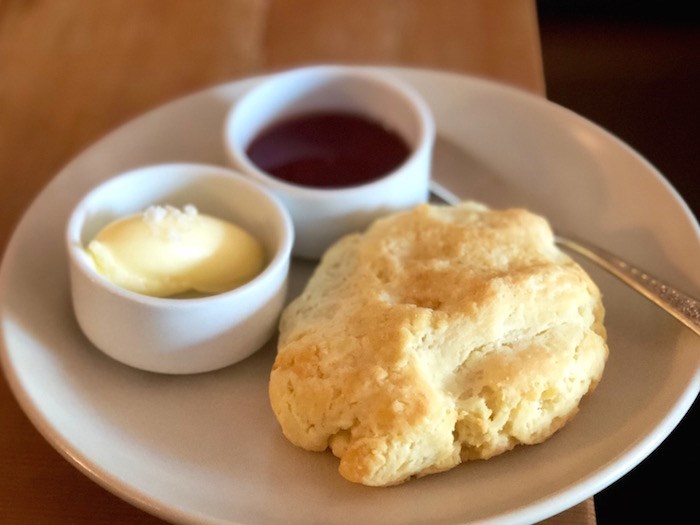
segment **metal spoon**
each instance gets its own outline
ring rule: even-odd
[[[700,301],[664,282],[639,268],[609,252],[586,241],[575,239],[570,236],[562,236],[558,231],[555,235],[555,240],[558,245],[568,250],[576,253],[595,263],[614,276],[669,313],[699,336],[700,334]],[[462,199],[437,182],[431,181],[430,189],[433,196],[444,203],[451,204],[459,203]]]

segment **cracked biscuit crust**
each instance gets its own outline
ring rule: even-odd
[[[555,246],[551,229],[545,219],[521,209],[496,211],[469,201],[453,207],[428,205],[377,220],[365,233],[346,236],[328,250],[303,293],[286,308],[281,318],[278,351],[269,381],[270,402],[284,434],[293,444],[315,452],[330,449],[340,460],[339,471],[347,480],[373,486],[395,485],[413,477],[447,470],[467,460],[489,458],[521,444],[542,443],[574,416],[583,396],[592,391],[601,379],[608,353],[600,291],[583,269]]]

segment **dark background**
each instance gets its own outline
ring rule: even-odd
[[[601,1],[537,0],[548,99],[566,107],[595,122],[633,147],[655,166],[673,185],[689,205],[696,217],[700,216],[699,152],[700,136],[700,17],[692,12],[694,2]],[[700,437],[700,404],[697,399],[691,410],[661,446],[635,469],[595,497],[598,524],[697,522],[697,510]]]

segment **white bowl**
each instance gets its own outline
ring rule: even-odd
[[[104,353],[125,364],[148,371],[177,374],[204,372],[231,365],[249,356],[266,343],[276,332],[279,315],[285,300],[293,233],[291,220],[284,206],[271,194],[251,180],[225,168],[195,164],[167,164],[144,167],[111,178],[88,193],[79,203],[70,216],[66,232],[73,308],[80,327],[91,342]],[[233,222],[246,229],[263,244],[267,257],[265,270],[249,282],[226,293],[189,299],[159,298],[138,294],[115,285],[96,271],[84,247],[104,226],[118,218],[140,212],[152,205],[195,205],[200,212]]]
[[[362,230],[376,218],[387,213],[410,208],[427,200],[433,147],[435,139],[435,124],[428,106],[412,87],[389,75],[353,66],[321,65],[301,68],[272,75],[254,86],[232,105],[224,126],[224,142],[230,163],[238,170],[269,188],[280,198],[290,211],[295,227],[295,242],[293,253],[299,257],[316,259],[338,238],[348,233]],[[401,166],[379,179],[356,186],[337,188],[321,188],[288,183],[261,170],[248,157],[246,150],[259,133],[275,122],[319,111],[338,111],[364,115],[396,131],[408,143],[410,155]]]

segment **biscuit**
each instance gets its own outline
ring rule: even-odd
[[[277,355],[270,375],[269,392],[271,405],[285,437],[297,446],[313,451],[331,450],[340,460],[339,473],[350,481],[372,486],[396,485],[408,479],[450,469],[467,460],[491,458],[521,444],[537,444],[547,439],[575,415],[582,397],[593,390],[602,376],[608,353],[601,292],[586,272],[556,246],[547,220],[524,209],[493,210],[473,201],[453,206],[424,205],[376,220],[365,232],[345,236],[328,249],[301,295],[288,305],[281,316]]]

